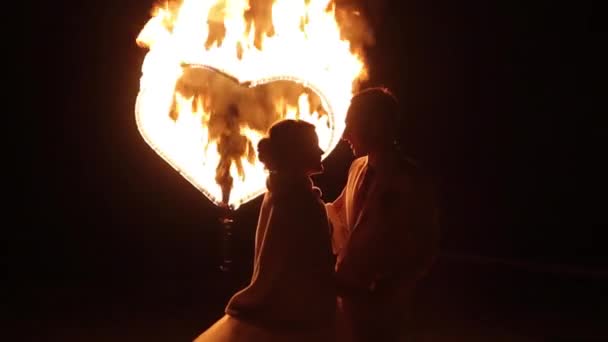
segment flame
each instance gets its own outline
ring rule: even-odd
[[[235,208],[261,194],[265,189],[266,172],[256,156],[255,147],[270,125],[278,120],[289,118],[300,119],[314,124],[319,138],[319,145],[325,152],[323,159],[335,148],[344,129],[344,119],[352,96],[359,82],[367,76],[362,56],[344,36],[336,19],[336,9],[331,0],[275,0],[257,0],[185,0],[179,4],[167,4],[157,7],[137,38],[138,45],[149,50],[142,64],[142,74],[136,106],[137,127],[147,143],[207,197],[217,205],[225,204]],[[274,89],[301,86],[294,102],[281,95],[271,99],[278,117],[271,116],[255,125],[236,114],[237,120],[231,123],[222,121],[221,128],[229,133],[230,144],[237,140],[236,154],[226,156],[226,141],[212,128],[215,112],[209,103],[211,95],[201,91],[214,77],[199,70],[217,70],[233,80],[240,93],[265,85]],[[264,15],[265,6],[271,6],[271,12]],[[215,96],[229,96],[217,90]]]

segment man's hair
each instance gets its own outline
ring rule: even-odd
[[[354,117],[354,119],[363,124],[363,126],[372,129],[377,129],[394,139],[398,134],[400,124],[399,103],[397,99],[390,90],[384,87],[374,87],[365,89],[355,94],[352,99],[349,111]]]

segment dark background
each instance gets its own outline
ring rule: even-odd
[[[599,237],[607,222],[603,185],[604,132],[597,118],[607,112],[599,104],[599,83],[604,83],[598,10],[593,2],[515,1],[375,1],[367,12],[375,31],[376,45],[368,50],[371,85],[388,85],[403,102],[405,125],[402,136],[410,153],[424,163],[439,185],[443,227],[443,253],[434,271],[420,289],[418,333],[437,335],[434,340],[485,339],[490,334],[510,340],[557,338],[584,340],[608,336],[600,324],[606,316],[604,293],[608,263],[605,241]],[[220,315],[227,298],[247,280],[251,259],[251,245],[260,199],[242,206],[236,214],[235,270],[227,275],[216,270],[221,261],[219,210],[148,147],[135,127],[134,107],[145,50],[137,47],[134,40],[149,17],[153,1],[106,1],[45,4],[34,12],[34,56],[46,56],[34,75],[43,90],[26,100],[35,107],[26,124],[34,129],[21,147],[36,157],[27,160],[32,175],[18,186],[17,254],[6,259],[18,289],[26,292],[25,302],[10,308],[16,321],[27,324],[21,334],[32,340],[159,341],[192,339]],[[316,179],[327,200],[333,200],[342,188],[351,157],[346,146],[340,145],[325,162],[326,172]]]

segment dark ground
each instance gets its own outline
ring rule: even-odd
[[[520,268],[497,264],[477,264],[446,258],[439,261],[434,271],[422,285],[416,302],[417,312],[413,331],[414,341],[607,341],[608,335],[605,324],[608,313],[608,300],[605,295],[608,282],[606,276],[601,280],[587,276],[569,276],[527,271]],[[218,272],[207,272],[191,278],[168,275],[134,279],[127,276],[103,280],[95,279],[81,280],[57,279],[44,281],[45,286],[34,288],[35,314],[25,313],[30,319],[29,328],[23,331],[23,336],[32,341],[190,341],[221,316],[223,306],[231,294],[235,283]]]

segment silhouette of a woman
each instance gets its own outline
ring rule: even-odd
[[[289,341],[334,341],[336,296],[333,273],[334,267],[328,218],[318,188],[313,187],[310,176],[323,171],[321,160],[323,151],[319,148],[314,126],[303,121],[283,120],[272,126],[267,137],[258,143],[258,157],[268,170],[267,189],[260,211],[255,240],[254,267],[250,284],[231,298],[225,310],[227,314],[197,338],[194,342]]]

